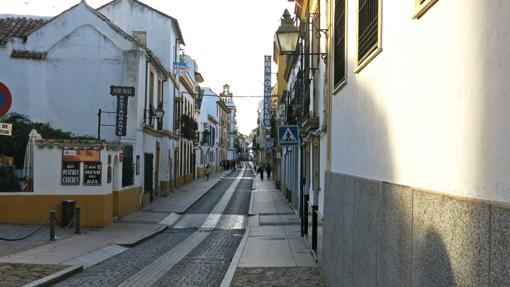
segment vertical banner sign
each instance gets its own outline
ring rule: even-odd
[[[271,105],[271,55],[264,55],[264,83],[263,118],[263,134],[264,138],[263,143],[265,147],[270,137],[271,121],[271,115],[270,111]]]
[[[112,85],[110,88],[110,94],[117,97],[116,123],[116,136],[126,136],[127,114],[128,97],[134,97],[135,93],[135,87],[115,86]]]

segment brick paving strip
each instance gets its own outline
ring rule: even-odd
[[[325,286],[321,277],[320,269],[317,267],[243,267],[237,267],[234,277],[230,285],[232,287],[265,287],[269,286],[290,287],[320,287]]]
[[[65,269],[70,266],[63,265],[45,264],[35,264],[13,263],[0,263],[0,287],[7,287],[22,286],[42,278],[53,274]]]
[[[203,241],[210,233],[204,231],[209,231],[215,228],[220,218],[219,214],[221,214],[226,207],[229,201],[240,182],[244,172],[241,172],[234,182],[230,186],[216,205],[205,221],[200,229],[192,234],[189,238],[182,242],[177,246],[141,270],[130,277],[119,285],[119,287],[142,286],[150,286],[154,284]]]

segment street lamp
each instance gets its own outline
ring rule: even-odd
[[[281,19],[281,24],[275,34],[275,41],[280,54],[284,55],[295,54],[297,46],[299,36],[299,32],[298,28],[294,26],[294,22],[288,10],[286,8]]]
[[[163,119],[165,113],[162,106],[159,106],[154,112],[154,114],[155,118],[159,121]]]
[[[299,30],[294,24],[294,21],[291,17],[289,12],[286,8],[281,19],[281,24],[278,29],[275,33],[275,41],[280,55],[300,55],[304,56],[319,55],[324,61],[326,64],[327,57],[327,53],[305,53],[298,50]],[[323,33],[327,38],[328,29],[322,29],[316,28],[316,32],[314,35],[318,40],[320,37],[320,33]],[[305,22],[306,25],[313,24],[309,22]]]

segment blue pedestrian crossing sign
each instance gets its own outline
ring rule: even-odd
[[[293,146],[298,145],[299,131],[299,129],[297,125],[284,125],[278,127],[278,142],[280,146]]]

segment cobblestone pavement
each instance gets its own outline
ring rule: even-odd
[[[30,237],[19,241],[4,241],[0,240],[0,257],[6,256],[50,243],[49,238],[49,226],[43,226],[37,233]],[[34,225],[22,225],[0,224],[0,237],[9,238],[15,238],[20,237],[33,231],[38,226]],[[56,239],[59,240],[75,236],[74,232],[75,228],[64,228],[56,227]],[[93,231],[93,228],[81,228],[82,233]]]
[[[168,229],[168,230],[138,245],[127,251],[93,266],[74,276],[56,285],[64,287],[71,286],[115,286],[153,261],[166,252],[170,250],[191,235],[197,229],[179,229],[181,230]]]
[[[185,214],[207,214],[211,212],[217,203],[221,198],[230,185],[234,182],[233,178],[238,176],[239,172],[237,171],[229,174],[229,178],[224,179],[217,184],[201,198],[186,211]]]
[[[233,287],[265,287],[270,286],[287,287],[320,287],[325,286],[323,279],[318,267],[262,267],[244,268],[238,267],[230,286]]]
[[[11,263],[0,263],[0,287],[14,287],[21,286],[52,274],[64,269],[69,266],[61,265],[50,265]]]
[[[237,248],[244,234],[244,230],[237,230],[233,231],[227,230],[215,230],[198,246],[154,285],[159,287],[168,286],[184,287],[191,286],[219,286]]]
[[[253,185],[253,179],[242,179],[237,188],[236,192],[234,193],[223,214],[247,215],[249,211],[250,199],[252,190],[251,189]],[[253,173],[250,171],[245,171],[244,177],[250,176]]]
[[[154,286],[219,286],[245,231],[244,229],[226,230],[216,228],[208,231],[208,236],[192,250],[180,261],[159,279]],[[60,283],[55,286],[117,286],[169,251],[180,243],[186,241],[198,228],[187,228],[181,229],[171,228],[166,231],[118,255],[89,268],[82,272]],[[185,215],[202,214],[208,214],[213,210],[240,172],[236,171],[230,174],[229,178],[222,180],[186,211]],[[229,211],[231,214],[242,213],[247,216],[252,184],[252,179],[242,179],[230,200],[225,211]],[[247,171],[242,175],[247,176],[251,175],[251,171]]]

